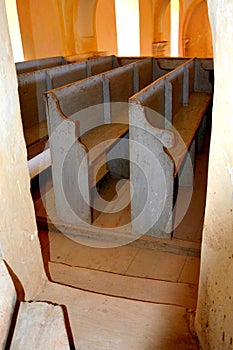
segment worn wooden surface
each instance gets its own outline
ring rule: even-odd
[[[90,130],[85,134],[80,137],[81,142],[86,146],[88,153],[88,158],[90,166],[94,164],[98,159],[100,157],[105,153],[121,138],[128,132],[128,124],[113,123],[111,124],[105,124]]]
[[[3,260],[0,260],[0,349],[5,349],[5,347],[8,336],[9,329],[11,324],[13,314],[16,302],[16,291],[13,282],[9,273]]]
[[[193,141],[198,130],[205,115],[210,102],[212,98],[212,94],[203,92],[193,92],[189,98],[189,105],[181,107],[179,110],[173,117],[173,125],[177,133],[177,142],[175,146],[169,149],[169,153],[172,157],[174,161],[175,165],[175,172],[177,173],[183,161],[185,156],[191,145],[192,141]]]
[[[66,60],[65,59],[63,56],[58,56],[56,57],[52,57],[37,59],[24,61],[15,63],[17,74],[27,73],[30,72],[47,68],[66,64]]]
[[[61,307],[42,302],[39,303],[35,302],[30,303],[26,302],[21,302],[12,341],[10,349],[13,350],[30,350],[34,349],[38,350],[51,349],[70,349],[66,330],[64,320],[63,312]]]
[[[26,142],[27,147],[29,147],[36,142],[45,137],[48,135],[47,125],[47,121],[45,120],[41,122],[33,125],[32,127],[24,129],[24,134]]]

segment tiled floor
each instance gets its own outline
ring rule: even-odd
[[[117,274],[167,281],[197,284],[199,275],[198,273],[200,260],[199,257],[193,257],[182,254],[176,254],[147,249],[137,248],[130,245],[114,248],[95,248],[82,245],[70,239],[62,234],[50,232],[40,231],[40,237],[44,256],[51,261],[57,263],[63,263],[70,266],[84,268]],[[49,237],[49,243],[47,239],[47,234]]]

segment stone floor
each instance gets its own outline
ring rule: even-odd
[[[67,286],[71,286],[73,291],[86,292],[86,299],[80,294],[80,300],[89,300],[95,297],[108,298],[118,305],[116,314],[111,308],[111,303],[105,310],[104,325],[96,325],[100,310],[90,308],[88,312],[83,305],[77,306],[82,320],[76,325],[78,334],[73,334],[74,342],[81,349],[146,349],[181,349],[198,349],[198,346],[190,331],[189,317],[196,308],[200,261],[200,249],[202,226],[204,214],[205,197],[208,157],[208,148],[205,153],[198,154],[195,171],[195,183],[193,197],[188,212],[181,223],[174,232],[173,243],[165,244],[147,237],[123,246],[111,248],[99,248],[88,245],[88,239],[85,246],[63,234],[46,230],[40,230],[39,234],[46,271],[51,281]],[[34,192],[35,209],[37,216],[43,209],[38,193]],[[121,328],[125,321],[128,334]],[[153,309],[152,315],[147,315],[148,307]],[[142,334],[135,334],[136,330],[141,328]],[[156,340],[149,338],[152,334],[156,334]],[[129,311],[121,309],[121,302]],[[111,325],[114,316],[115,330]],[[138,316],[136,328],[133,321]],[[116,338],[116,330],[119,329],[119,334]],[[87,334],[93,328],[93,334]],[[149,328],[153,333],[147,333]],[[70,311],[72,325],[72,312]],[[145,321],[148,327],[145,328]],[[51,185],[47,185],[50,190]]]

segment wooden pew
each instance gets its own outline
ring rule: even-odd
[[[50,165],[50,157],[48,148],[43,154],[48,139],[47,130],[47,124],[45,118],[45,108],[43,98],[43,93],[48,90],[77,81],[81,79],[85,78],[91,74],[95,74],[102,70],[105,71],[112,67],[122,66],[130,62],[134,65],[135,92],[167,72],[171,69],[187,59],[164,59],[144,58],[120,58],[113,56],[109,56],[66,65],[44,69],[36,72],[32,72],[18,75],[19,91],[21,110],[25,136],[27,147],[30,172],[32,177]],[[41,166],[37,167],[40,162]]]
[[[25,302],[17,300],[17,294],[11,277],[3,260],[0,260],[0,308],[1,312],[0,323],[0,349],[20,350],[23,349],[27,350],[34,349],[50,349],[55,348],[64,349],[70,349],[63,313],[61,306],[55,306],[45,302]]]
[[[71,224],[92,223],[91,196],[91,190],[99,180],[109,170],[123,176],[128,176],[128,162],[114,164],[113,158],[128,158],[128,149],[122,141],[128,138],[128,118],[127,101],[134,92],[134,72],[133,65],[129,65],[59,88],[46,93],[47,107],[47,116],[49,129],[53,184],[58,218]]]
[[[62,86],[85,78],[91,75],[95,75],[99,72],[106,71],[114,67],[118,67],[118,62],[115,56],[111,56],[109,57],[91,59],[87,61],[79,62],[40,70],[22,74],[18,74],[18,82],[21,113],[28,154],[28,160],[34,158],[43,152],[47,143],[48,139],[47,124],[46,119],[45,106],[43,98],[43,94],[48,90]],[[45,62],[41,60],[44,64],[49,62],[52,66],[52,60],[46,59]],[[33,61],[34,66],[35,68],[35,62]]]
[[[52,57],[39,59],[31,60],[20,62],[15,63],[17,75],[18,74],[26,73],[43,69],[51,67],[63,65],[67,64],[67,63],[66,59],[62,56],[58,56],[56,57]]]
[[[212,98],[212,87],[208,79],[208,72],[203,70],[200,63],[196,58],[188,61],[148,86],[130,99],[130,177],[134,192],[131,198],[131,208],[132,232],[136,234],[146,233],[158,237],[170,238],[173,226],[174,177],[178,175],[181,185],[191,185],[190,174],[190,158],[186,157],[189,150],[191,154],[191,159],[194,163],[195,155],[195,141],[202,131],[202,123]]]
[[[152,57],[148,58],[147,58],[140,60],[139,60],[134,64],[135,70],[135,79],[138,91],[142,90],[145,87],[165,74],[174,69],[178,66],[187,61],[187,59],[186,58],[182,59],[176,59],[172,58],[168,59],[160,59]]]
[[[56,204],[58,217],[63,221],[75,224],[82,222],[92,223],[92,205],[91,190],[102,177],[109,171],[117,176],[129,177],[128,126],[128,100],[140,88],[140,82],[149,82],[168,72],[159,68],[153,57],[105,72],[100,75],[68,85],[64,87],[47,92],[47,117],[49,126],[50,146],[52,157],[52,170]],[[69,159],[73,158],[69,165],[64,166],[69,147],[74,144],[75,149]],[[71,207],[75,209],[73,213],[69,207],[69,202]],[[107,167],[102,166],[99,172],[100,165],[104,165],[107,162]],[[78,176],[83,180],[78,183]],[[62,146],[62,154],[58,153]],[[64,192],[66,197],[68,201],[64,200]],[[65,179],[70,179],[67,184]],[[78,165],[82,163],[82,167]]]

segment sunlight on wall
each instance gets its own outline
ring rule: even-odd
[[[115,0],[116,22],[117,32],[118,54],[120,56],[140,56],[140,35],[139,12],[139,0]]]
[[[21,36],[20,31],[18,16],[16,2],[16,0],[5,0],[8,23],[9,27],[9,28],[12,47],[14,59],[15,63],[16,62],[24,61],[24,56],[23,52]]]
[[[179,0],[171,0],[171,56],[178,56],[179,52]]]

